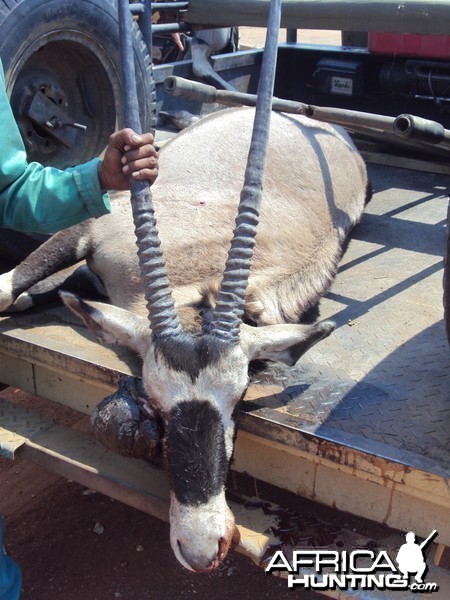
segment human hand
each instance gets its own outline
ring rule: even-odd
[[[129,177],[138,180],[147,180],[153,183],[158,176],[158,154],[154,146],[154,138],[151,133],[137,134],[131,129],[127,128],[114,133],[110,137],[103,160],[99,163],[98,172],[102,190],[129,190]]]

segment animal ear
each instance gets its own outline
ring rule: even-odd
[[[94,334],[100,342],[108,344],[117,344],[125,346],[135,351],[143,357],[146,353],[151,342],[151,332],[148,320],[123,309],[110,305],[98,302],[87,302],[72,293],[61,291],[59,295],[66,306],[74,313],[83,320],[85,324]]]
[[[335,323],[331,321],[324,321],[311,325],[282,324],[258,327],[253,327],[243,324],[241,325],[240,338],[241,348],[249,360],[263,359],[282,362],[290,366],[295,364],[304,353],[315,344],[329,335],[335,328]]]

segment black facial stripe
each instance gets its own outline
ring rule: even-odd
[[[223,343],[212,336],[208,336],[204,335],[196,338],[189,335],[182,334],[178,336],[156,339],[155,344],[156,357],[158,352],[162,354],[170,367],[177,371],[187,373],[193,382],[196,380],[201,370],[210,365],[218,364],[223,351]]]
[[[165,455],[170,484],[171,488],[179,502],[186,505],[197,506],[205,503],[213,496],[220,492],[225,482],[228,466],[225,448],[224,428],[219,410],[207,401],[193,400],[180,403],[172,409],[170,413],[165,442]]]

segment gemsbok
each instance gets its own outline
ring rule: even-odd
[[[39,294],[39,285],[28,289],[56,271],[83,259],[111,304],[86,300],[62,291],[64,304],[80,317],[102,343],[126,345],[142,357],[142,379],[148,401],[162,425],[162,455],[170,486],[170,537],[175,556],[188,570],[207,571],[215,568],[228,552],[235,525],[225,497],[225,480],[233,449],[236,407],[248,385],[248,363],[255,359],[278,361],[291,365],[312,345],[329,335],[335,327],[332,321],[312,322],[320,298],[327,292],[335,276],[347,233],[360,218],[370,191],[364,161],[343,129],[302,117],[273,112],[260,215],[240,206],[240,223],[233,234],[254,119],[254,109],[236,108],[213,113],[180,133],[160,151],[159,177],[151,189],[166,268],[154,270],[154,307],[146,306],[138,263],[128,193],[121,193],[112,199],[112,214],[74,226],[53,236],[13,270],[0,276],[0,310],[28,308]],[[175,304],[168,308],[163,302],[170,280]],[[248,235],[259,219],[255,245]],[[147,310],[153,310],[152,330],[147,320]],[[230,243],[236,253],[226,261]],[[240,263],[252,261],[248,272]]]

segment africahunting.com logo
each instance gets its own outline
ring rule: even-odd
[[[407,533],[405,543],[400,546],[393,561],[386,550],[357,549],[352,551],[318,550],[294,550],[289,557],[281,549],[275,553],[265,569],[266,573],[287,573],[288,588],[297,588],[329,590],[341,589],[346,590],[358,589],[363,590],[403,590],[408,589],[414,592],[433,592],[439,589],[437,583],[423,581],[427,571],[427,564],[423,552],[425,548],[438,534],[434,529],[423,542],[418,545],[414,532]]]

